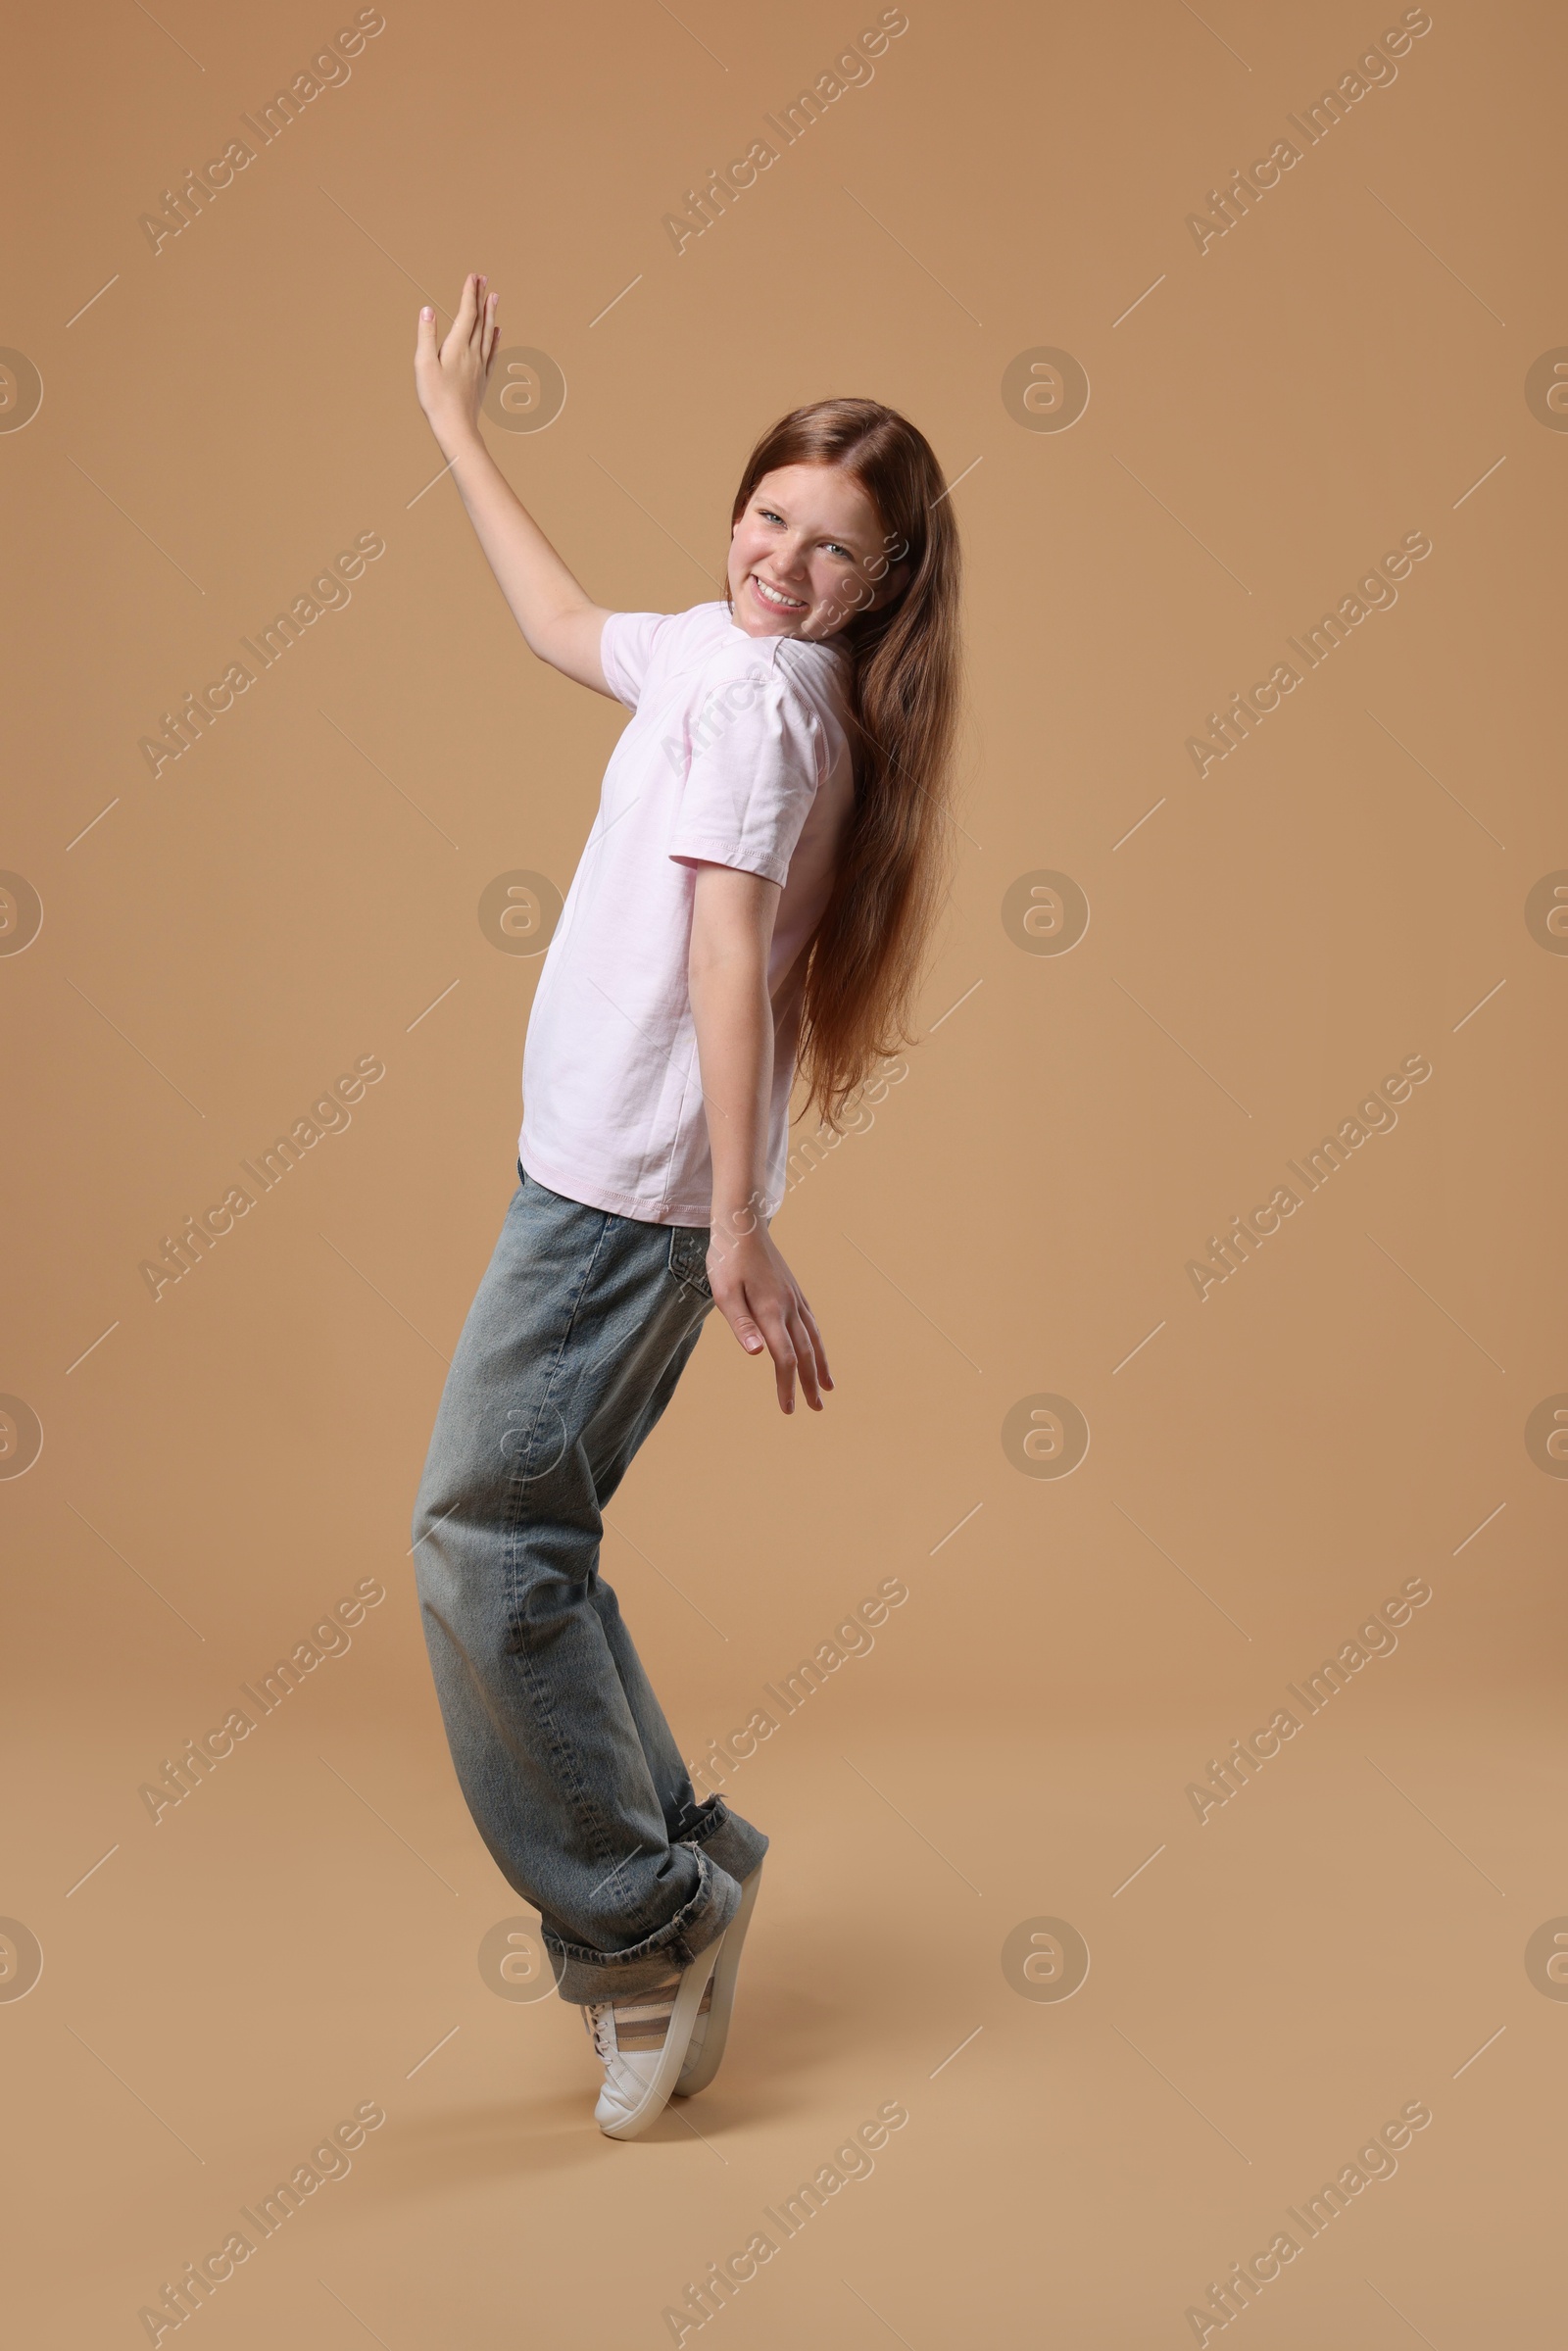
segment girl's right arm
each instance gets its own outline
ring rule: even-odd
[[[572,679],[610,696],[598,650],[609,610],[594,605],[515,495],[483,443],[478,418],[498,340],[498,295],[486,292],[486,278],[472,273],[466,279],[458,314],[443,344],[437,344],[433,310],[420,311],[415,366],[417,398],[450,468],[481,546],[529,649]]]

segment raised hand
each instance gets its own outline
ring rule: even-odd
[[[595,605],[532,518],[495,462],[477,426],[497,347],[499,299],[482,274],[470,273],[464,285],[456,318],[444,341],[438,345],[434,313],[426,306],[419,315],[415,362],[416,388],[420,405],[446,460],[448,470],[511,611],[531,650],[574,680],[610,697],[599,652],[607,611]]]
[[[416,391],[421,408],[443,453],[450,461],[466,443],[478,438],[478,419],[498,340],[498,294],[487,291],[487,278],[472,272],[466,279],[456,318],[443,343],[437,344],[434,311],[427,306],[420,311],[415,359]]]

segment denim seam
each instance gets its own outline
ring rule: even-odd
[[[608,1211],[601,1211],[601,1225],[593,1249],[586,1260],[557,1344],[536,1413],[535,1423],[529,1439],[525,1458],[532,1463],[543,1414],[552,1406],[558,1379],[582,1302],[600,1258],[612,1219]],[[530,1481],[535,1473],[531,1470],[521,1473],[524,1482]],[[515,1533],[515,1519],[508,1537]]]
[[[597,1861],[612,1859],[602,1809],[590,1801],[569,1743],[564,1740],[548,1699],[547,1688],[525,1647],[514,1651],[539,1721],[556,1757],[562,1781]],[[580,1306],[600,1258],[613,1218],[601,1211],[600,1231],[585,1262],[557,1343],[534,1424],[535,1438],[544,1412],[551,1400]],[[516,1627],[520,1620],[517,1578],[519,1538],[529,1473],[518,1472],[513,1482],[512,1507],[507,1530],[506,1602],[509,1627]],[[614,1877],[626,1864],[623,1857],[610,1874]],[[532,1439],[525,1458],[533,1458]]]
[[[665,1262],[665,1268],[678,1284],[701,1301],[706,1312],[713,1303],[710,1288],[707,1281],[705,1268],[702,1285],[681,1271],[676,1262],[676,1238],[681,1232],[701,1228],[689,1228],[673,1226],[669,1228],[671,1237]]]

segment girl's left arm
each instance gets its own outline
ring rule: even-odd
[[[762,1213],[773,1069],[773,1018],[767,981],[773,927],[781,892],[776,882],[718,864],[698,867],[688,971],[711,1157],[713,1189],[708,1270],[713,1298],[746,1352],[772,1356],[780,1410],[793,1412],[796,1377],[810,1408],[822,1409],[822,1391],[833,1387],[820,1335],[810,1308],[770,1236]]]

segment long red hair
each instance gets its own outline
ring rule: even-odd
[[[849,714],[855,784],[854,808],[832,895],[808,951],[799,1058],[807,1098],[832,1126],[878,1061],[910,1039],[913,1001],[951,864],[953,745],[957,714],[959,546],[941,466],[924,436],[899,413],[868,399],[839,397],[796,409],[761,435],[745,467],[731,516],[737,522],[764,475],[795,464],[841,465],[858,484],[882,521],[889,562],[907,566],[906,582],[884,606],[858,613],[832,639],[850,655]]]

